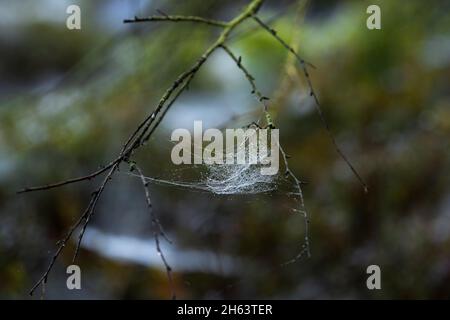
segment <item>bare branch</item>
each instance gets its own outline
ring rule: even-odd
[[[68,232],[65,238],[59,241],[58,242],[58,248],[54,254],[49,265],[48,265],[47,269],[40,279],[36,283],[32,288],[28,294],[33,295],[34,292],[39,285],[43,285],[43,291],[48,278],[48,276],[56,261],[59,256],[64,248],[71,237],[73,233],[82,222],[85,218],[89,211],[93,203],[96,194],[92,194],[90,201],[87,207],[84,212],[75,223],[71,227]]]
[[[105,177],[102,183],[98,189],[94,192],[94,196],[91,207],[89,209],[86,215],[85,220],[85,221],[79,235],[77,244],[73,258],[73,263],[76,261],[83,237],[86,229],[93,215],[94,215],[96,206],[101,195],[104,190],[107,183],[111,180],[112,176],[119,166],[119,164],[117,164],[113,166]]]
[[[230,49],[225,45],[220,45],[231,58],[233,60],[234,60],[239,69],[243,72],[250,85],[252,89],[251,93],[257,98],[258,102],[262,104],[264,112],[268,121],[268,125],[272,126],[273,125],[270,119],[270,116],[268,112],[268,107],[265,100],[269,100],[269,98],[261,94],[261,92],[257,89],[254,76],[252,76],[250,72],[242,65],[242,58],[240,57],[236,57]]]
[[[301,186],[303,184],[290,169],[288,161],[288,157],[280,143],[279,145],[279,149],[283,157],[285,169],[285,177],[290,177],[293,181],[296,191],[293,195],[300,200],[299,208],[294,211],[302,214],[304,218],[305,232],[304,242],[302,246],[302,249],[298,255],[286,263],[293,263],[302,257],[305,252],[309,259],[310,255],[309,232],[309,218],[305,207],[303,193]],[[267,98],[260,93],[256,86],[255,79],[250,73],[242,64],[241,57],[237,58],[227,46],[223,45],[221,46],[235,62],[240,70],[242,71],[250,84],[252,88],[252,92],[264,106],[264,112],[266,116],[268,126],[274,126],[267,109],[268,108],[265,102]],[[261,128],[258,123],[253,123],[257,128]]]
[[[288,161],[288,157],[281,145],[279,145],[279,149],[282,155],[283,160],[285,168],[285,177],[290,177],[294,182],[295,187],[297,192],[292,194],[300,199],[299,209],[294,209],[295,212],[303,215],[304,219],[305,231],[304,242],[302,246],[302,250],[295,257],[284,264],[288,264],[296,262],[299,259],[306,253],[308,258],[311,256],[310,250],[309,233],[309,223],[310,223],[307,211],[305,206],[303,193],[301,185],[304,183],[297,178],[297,177],[290,168]]]
[[[189,85],[195,74],[196,73],[192,73],[186,80],[182,86],[178,91],[174,97],[168,104],[162,113],[160,117],[159,117],[154,125],[144,138],[143,137],[142,143],[143,143],[147,142],[153,133],[159,125],[173,104],[178,98],[184,90],[186,90],[189,86]]]
[[[47,190],[82,181],[90,180],[105,172],[113,166],[118,161],[116,158],[116,160],[112,162],[98,170],[88,175],[70,179],[55,183],[46,185],[33,187],[25,188],[21,190],[17,191],[18,194],[23,193],[43,190]]]
[[[134,17],[134,19],[126,19],[122,22],[127,23],[153,22],[157,21],[176,22],[191,22],[205,24],[218,27],[224,28],[228,26],[227,22],[211,19],[204,18],[196,16],[169,15],[162,15],[160,16],[156,15],[146,17],[144,18]]]
[[[134,163],[134,167],[138,173],[140,177],[142,184],[144,188],[147,205],[149,212],[151,216],[153,228],[153,234],[154,236],[156,249],[158,254],[161,258],[166,270],[167,276],[169,283],[171,289],[172,299],[176,299],[176,294],[173,282],[172,273],[172,269],[168,263],[162,250],[160,246],[159,234],[164,235],[162,227],[155,213],[154,214],[153,206],[151,201],[150,194],[148,187],[148,183],[140,168]]]
[[[263,95],[260,92],[257,88],[255,83],[255,79],[250,73],[242,64],[242,58],[240,57],[236,57],[233,53],[226,45],[221,46],[224,50],[231,58],[235,62],[238,67],[244,74],[250,84],[250,85],[252,89],[251,93],[256,95],[259,100],[262,100]]]
[[[254,14],[253,18],[262,28],[268,32],[282,45],[290,52],[294,55],[299,62],[308,85],[310,92],[310,96],[312,96],[315,102],[315,106],[319,116],[334,146],[336,151],[345,162],[359,181],[363,188],[366,194],[368,191],[368,187],[358,172],[344,153],[340,148],[337,143],[333,135],[324,115],[319,102],[318,97],[314,90],[307,68],[305,60],[288,44],[279,36],[276,31],[266,24],[255,15]]]

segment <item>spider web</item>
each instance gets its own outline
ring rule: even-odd
[[[224,154],[224,160],[228,157],[235,159],[233,164],[215,164],[190,165],[194,169],[198,169],[202,172],[199,177],[190,181],[162,179],[153,177],[144,177],[148,182],[165,185],[207,192],[218,195],[251,194],[268,193],[277,190],[279,182],[282,177],[278,174],[272,175],[265,175],[261,173],[261,169],[265,167],[264,163],[268,158],[267,154],[255,164],[248,161],[244,164],[238,164],[237,158],[239,152],[235,151]],[[248,158],[254,157],[258,160],[259,154],[258,150],[254,145],[247,143],[251,137],[247,136],[238,148],[248,148]],[[204,163],[213,162],[208,159],[203,159]],[[190,153],[195,157],[197,155]]]
[[[309,221],[303,199],[303,192],[301,187],[301,183],[296,177],[293,179],[288,173],[290,170],[286,161],[287,156],[280,143],[276,151],[282,154],[284,161],[280,161],[278,173],[273,175],[266,175],[261,173],[261,169],[267,167],[266,163],[263,158],[255,164],[250,163],[242,164],[237,164],[237,160],[238,152],[233,152],[234,164],[195,164],[179,166],[170,171],[171,178],[162,179],[164,178],[146,176],[145,180],[150,183],[171,187],[186,189],[189,191],[206,192],[216,196],[221,196],[250,195],[250,201],[256,200],[253,196],[264,195],[281,197],[282,209],[292,213],[300,217],[304,222],[304,240],[301,244],[301,249],[296,253],[294,257],[286,260],[280,265],[284,266],[293,263],[305,256],[310,256],[308,227]],[[249,157],[259,155],[256,148],[248,152]],[[243,143],[246,144],[250,137],[246,136]],[[196,155],[191,153],[191,158]],[[135,173],[129,173],[132,175],[137,176]],[[269,157],[266,153],[264,157]],[[259,201],[263,198],[258,197]],[[225,154],[225,160],[228,154]],[[194,172],[194,176],[190,175]]]

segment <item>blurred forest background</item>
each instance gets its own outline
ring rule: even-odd
[[[259,14],[308,61],[317,67],[310,75],[336,139],[370,186],[367,194],[335,151],[319,119],[299,68],[283,47],[250,20],[232,34],[229,46],[242,57],[264,94],[271,97],[271,112],[280,130],[280,140],[291,157],[291,169],[308,183],[304,188],[306,205],[310,215],[311,258],[280,266],[298,253],[304,234],[303,218],[293,213],[290,200],[282,190],[271,194],[222,196],[159,185],[150,185],[154,207],[174,245],[162,244],[173,273],[178,298],[448,298],[450,294],[450,24],[449,1],[349,1],[266,1]],[[48,191],[17,195],[16,190],[87,174],[113,159],[138,122],[153,109],[166,88],[199,57],[221,31],[217,28],[189,23],[160,23],[122,24],[123,19],[154,14],[159,9],[169,14],[195,15],[227,20],[240,11],[247,1],[77,0],[1,1],[0,11],[0,299],[28,298],[28,291],[45,270],[58,242],[84,209],[99,180],[72,185]],[[78,262],[82,270],[82,290],[67,291],[65,268],[71,264],[74,243],[66,248],[49,277],[46,299],[171,298],[165,271],[155,249],[141,184],[123,168],[105,191],[83,243]],[[205,127],[240,127],[258,118],[260,111],[240,70],[223,52],[217,51],[196,76],[189,91],[181,96],[148,144],[136,156],[146,175],[179,181],[190,177],[170,164],[170,132],[175,128],[192,128],[193,120],[203,120]],[[369,291],[366,287],[366,267],[372,263],[382,267],[382,290]],[[71,4],[81,5],[82,31],[69,31],[65,26],[67,6]],[[366,29],[366,7],[377,3],[382,9],[382,31]]]

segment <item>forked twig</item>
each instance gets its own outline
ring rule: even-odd
[[[301,66],[310,90],[310,95],[314,98],[317,111],[337,151],[358,178],[367,193],[367,186],[353,166],[338,146],[324,117],[316,94],[313,89],[307,68],[307,63],[271,28],[259,19],[256,15],[264,0],[252,0],[238,15],[231,20],[226,22],[192,16],[171,16],[164,13],[160,16],[154,16],[124,20],[124,23],[130,23],[152,21],[183,22],[190,22],[206,24],[222,28],[221,34],[217,38],[188,70],[179,75],[175,81],[168,87],[153,111],[144,118],[125,142],[117,157],[106,166],[88,175],[42,186],[28,188],[18,191],[22,193],[40,190],[46,190],[78,182],[90,180],[106,173],[102,182],[92,194],[88,206],[76,222],[70,228],[68,233],[64,239],[60,241],[57,249],[43,275],[33,287],[30,292],[31,295],[40,284],[44,290],[49,274],[57,259],[77,228],[82,226],[77,241],[73,261],[77,258],[84,234],[94,214],[99,200],[109,181],[118,170],[122,163],[132,164],[138,172],[143,184],[148,208],[151,215],[156,249],[162,260],[172,289],[172,297],[175,298],[175,294],[172,271],[161,249],[159,236],[166,237],[161,225],[153,211],[148,185],[142,172],[131,159],[136,151],[149,140],[173,104],[188,87],[190,83],[199,70],[212,54],[219,48],[224,49],[242,71],[252,87],[252,93],[264,107],[264,111],[269,128],[272,124],[266,102],[268,98],[262,95],[257,89],[254,78],[243,65],[240,57],[236,57],[226,45],[232,31],[247,19],[252,18],[257,22],[259,26],[267,31],[290,52],[295,55]],[[289,168],[286,153],[279,145],[285,164],[285,176],[290,176],[296,186],[296,195],[300,200],[300,212],[304,215],[305,223],[305,242],[302,250],[292,262],[296,261],[305,253],[310,256],[309,246],[308,229],[309,220],[305,209],[301,187],[302,183]]]
[[[95,196],[96,195],[92,194],[90,201],[87,207],[84,212],[79,218],[76,223],[71,226],[65,238],[57,242],[58,248],[52,257],[50,264],[48,265],[47,269],[41,277],[31,289],[29,293],[31,296],[40,284],[43,286],[43,292],[45,291],[44,287],[47,281],[50,272],[57,259],[66,245],[70,239],[73,233],[82,222],[85,218],[91,207]]]
[[[145,192],[145,196],[147,204],[148,209],[152,220],[153,229],[153,233],[155,242],[156,250],[162,261],[165,267],[167,276],[171,290],[172,299],[176,299],[176,294],[172,276],[172,269],[168,263],[164,254],[161,249],[159,235],[163,235],[164,237],[164,232],[160,223],[155,213],[154,212],[149,190],[148,187],[148,182],[143,174],[141,169],[135,164],[133,164],[136,171],[137,171],[142,183]]]

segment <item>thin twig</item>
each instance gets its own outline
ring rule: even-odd
[[[33,187],[25,188],[21,190],[17,191],[18,194],[23,193],[43,190],[47,190],[82,181],[90,180],[105,172],[113,166],[117,161],[118,160],[116,160],[96,171],[88,175],[83,176],[70,179],[46,185]]]
[[[296,261],[302,257],[306,251],[308,258],[310,257],[309,230],[309,220],[307,212],[304,201],[303,192],[301,186],[303,184],[296,176],[290,168],[288,161],[288,157],[281,145],[282,144],[278,144],[279,149],[282,155],[284,161],[285,171],[285,177],[289,177],[292,179],[296,189],[296,192],[292,194],[300,199],[299,208],[294,210],[304,216],[305,232],[304,242],[302,246],[302,249],[298,255],[293,259],[292,259],[286,263],[292,263]],[[244,74],[246,78],[250,84],[252,88],[252,94],[256,95],[260,102],[264,103],[264,113],[269,117],[267,106],[264,102],[267,98],[260,93],[256,86],[255,79],[247,69],[243,66],[241,57],[237,58],[227,46],[223,45],[220,47],[222,47],[235,62],[238,67]],[[258,123],[253,123],[257,128],[261,128]],[[273,125],[272,122],[267,125]]]
[[[255,96],[259,103],[261,103],[263,107],[263,110],[266,115],[266,117],[269,117],[268,111],[268,107],[265,100],[269,100],[269,98],[265,96],[257,89],[254,76],[252,76],[250,72],[243,66],[241,57],[236,57],[232,51],[225,45],[221,45],[221,46],[224,50],[231,58],[235,62],[239,69],[243,72],[251,87],[252,88],[251,93]]]
[[[176,294],[172,274],[172,268],[168,263],[162,250],[161,251],[159,236],[160,234],[164,234],[160,223],[155,213],[154,214],[153,206],[151,201],[150,194],[148,187],[148,183],[140,168],[134,163],[134,167],[138,173],[140,177],[142,184],[144,188],[147,205],[152,221],[153,229],[153,233],[155,241],[156,250],[162,261],[165,267],[167,276],[171,290],[172,299],[176,299]]]
[[[359,181],[363,188],[366,194],[368,191],[368,187],[360,175],[347,157],[338,145],[322,111],[321,106],[319,102],[318,97],[314,90],[307,68],[305,60],[288,44],[279,36],[276,31],[266,24],[254,14],[253,18],[261,27],[269,33],[282,45],[290,52],[294,55],[300,64],[302,69],[310,91],[310,96],[312,96],[315,102],[315,106],[319,116],[334,146],[336,151],[345,162]]]
[[[242,58],[235,55],[234,54],[226,45],[221,46],[224,50],[231,58],[236,64],[238,67],[244,74],[250,85],[252,89],[251,93],[256,95],[259,100],[262,100],[263,96],[256,86],[255,79],[250,73],[242,64]]]

